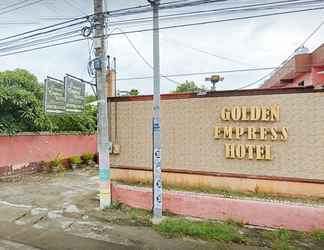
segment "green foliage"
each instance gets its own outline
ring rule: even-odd
[[[312,232],[311,236],[315,239],[320,241],[324,241],[324,231],[320,230]]]
[[[56,168],[61,168],[62,166],[62,160],[63,160],[61,156],[60,155],[56,155],[58,156],[50,162],[51,167]]]
[[[132,96],[138,96],[139,95],[139,91],[136,89],[132,89],[129,91],[129,95]]]
[[[18,69],[14,71],[10,71],[0,72],[0,133],[12,135],[18,132],[27,131],[42,131],[48,129],[45,116],[42,109],[42,88],[38,83],[36,77],[24,70]]]
[[[277,250],[295,250],[296,248],[291,244],[292,236],[292,232],[289,231],[285,229],[281,229],[279,230],[271,231],[267,231],[263,233],[263,237],[265,237],[271,239],[272,243],[272,249]]]
[[[43,88],[34,75],[23,69],[15,69],[17,70],[0,72],[0,134],[4,134],[13,135],[19,132],[34,132],[38,131],[61,132],[70,132],[75,131],[93,133],[96,129],[96,107],[86,106],[84,113],[76,115],[46,116],[43,110],[43,106],[42,102],[43,98]]]
[[[86,96],[85,99],[85,103],[88,104],[97,100],[97,97],[93,95],[88,95],[90,96]]]
[[[69,158],[69,162],[72,164],[81,164],[82,162],[80,157],[78,156],[73,156]]]
[[[174,219],[168,218],[160,224],[155,227],[155,229],[165,236],[170,237],[179,237],[188,236],[205,240],[212,240],[228,242],[244,243],[246,240],[239,232],[238,227],[232,224],[225,223],[223,224],[211,222],[199,221],[192,221],[184,219]]]
[[[81,114],[68,114],[56,116],[52,115],[47,117],[50,119],[48,121],[50,125],[50,131],[53,132],[61,132],[65,131],[70,132],[77,131],[90,133],[94,133],[96,130],[96,108],[88,105],[85,107],[85,111]]]
[[[206,87],[202,86],[203,87],[199,87],[192,81],[186,81],[186,82],[181,84],[177,86],[176,90],[173,92],[178,93],[187,93],[194,92],[205,91],[207,90]]]
[[[94,159],[94,154],[90,152],[86,152],[88,153],[84,153],[82,156],[83,161],[86,163],[89,161]]]

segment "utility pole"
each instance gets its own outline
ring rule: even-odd
[[[154,85],[153,108],[153,120],[152,124],[153,132],[153,193],[153,219],[159,221],[162,217],[162,192],[161,155],[160,125],[160,64],[159,41],[159,8],[160,0],[148,0],[153,8],[153,54],[154,60],[153,64],[154,70]]]
[[[107,95],[106,72],[107,65],[106,54],[105,22],[104,5],[104,0],[94,0],[94,9],[95,31],[94,43],[95,53],[94,68],[95,66],[96,73],[98,112],[97,134],[99,159],[99,171],[100,185],[99,189],[100,203],[100,208],[105,209],[111,205],[111,192],[110,173],[109,150],[108,120],[107,103]]]

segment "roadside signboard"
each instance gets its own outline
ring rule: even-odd
[[[63,114],[65,111],[65,89],[64,82],[51,78],[48,77],[45,81],[44,105],[45,113],[52,114]]]
[[[73,78],[69,76],[64,77],[65,89],[65,111],[68,113],[81,113],[84,111],[85,101],[85,83],[77,79]]]

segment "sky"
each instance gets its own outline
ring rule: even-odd
[[[161,74],[166,75],[201,72],[211,72],[261,67],[270,67],[277,66],[291,54],[320,23],[324,21],[324,9],[316,11],[220,23],[164,30],[160,31]],[[48,75],[62,80],[66,72],[78,76],[86,80],[90,80],[87,72],[88,54],[88,42],[83,41],[66,45],[25,53],[0,58],[0,70],[12,70],[18,68],[24,68],[36,75],[41,83]],[[59,22],[59,20],[48,20],[47,17],[77,17],[93,12],[92,0],[44,0],[36,4],[5,14],[1,13],[2,8],[14,2],[8,0],[2,0],[0,4],[0,39],[7,36]],[[108,37],[108,54],[117,59],[117,78],[152,76],[152,69],[146,65],[132,47],[124,35]],[[256,71],[241,73],[226,73],[221,75],[225,79],[216,86],[218,90],[236,89],[255,81],[270,71]],[[127,35],[129,38],[147,61],[152,64],[153,59],[152,32],[144,32]],[[152,94],[153,79],[143,80],[117,80],[118,90],[128,90],[135,88],[139,90],[141,94]],[[247,15],[252,13],[243,14],[210,16],[191,19],[162,21],[160,27],[164,26],[221,19]],[[106,0],[108,10],[113,10],[147,4],[145,0]],[[248,0],[229,0],[223,3],[211,4],[196,8],[193,10],[208,9],[255,3],[262,3],[266,1]],[[324,26],[305,44],[311,51],[320,46],[324,41]],[[172,80],[180,83],[193,80],[196,84],[210,86],[204,79],[210,75],[201,75],[197,76],[172,77]],[[175,90],[177,83],[161,78],[161,93],[167,93]],[[151,28],[151,22],[141,26],[124,25],[118,27],[124,31],[135,29]],[[187,9],[162,11],[161,15],[173,13],[180,11],[193,11],[192,7]],[[8,25],[7,22],[20,22],[25,24]],[[108,28],[112,32],[117,26],[113,26]],[[210,55],[196,50],[207,51]],[[251,14],[260,14],[263,12],[254,12]],[[162,3],[171,0],[161,0]],[[280,0],[266,0],[270,2]],[[227,61],[222,57],[231,59]],[[259,87],[258,84],[251,87]],[[132,16],[126,18],[137,18]]]

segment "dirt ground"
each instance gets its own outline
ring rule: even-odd
[[[139,218],[137,212],[133,213],[131,209],[120,209],[119,205],[104,211],[98,210],[97,189],[96,183],[98,179],[96,169],[84,169],[71,172],[60,173],[56,175],[52,174],[37,174],[20,178],[4,178],[0,184],[0,249],[86,249],[167,249],[178,250],[221,249],[238,250],[269,249],[270,244],[259,242],[251,246],[225,243],[213,241],[205,241],[188,238],[165,238],[155,231],[151,226],[147,225],[145,218]],[[304,249],[322,249],[311,242],[307,242]],[[242,228],[242,234],[246,233],[252,235],[260,231]],[[254,238],[255,241],[265,240],[261,238],[257,234]]]

